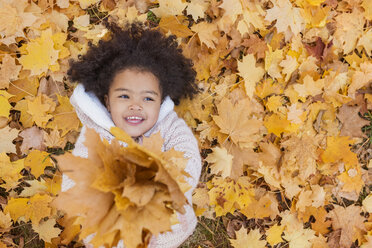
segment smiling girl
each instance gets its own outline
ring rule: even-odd
[[[174,36],[167,37],[156,30],[147,29],[139,23],[128,25],[124,30],[113,24],[108,25],[112,35],[111,39],[106,41],[102,40],[95,46],[91,46],[86,54],[82,56],[76,61],[71,62],[68,73],[70,81],[79,82],[70,99],[83,125],[80,135],[73,151],[74,156],[88,157],[88,151],[84,145],[86,128],[94,128],[102,138],[109,140],[114,139],[109,129],[114,126],[119,127],[129,134],[136,142],[141,143],[143,138],[159,131],[164,140],[162,150],[166,151],[173,148],[184,153],[184,157],[188,159],[185,171],[192,176],[185,178],[191,186],[190,190],[185,193],[188,203],[185,207],[186,213],[182,215],[178,213],[179,224],[172,225],[172,231],[152,237],[149,247],[177,247],[194,231],[197,221],[192,206],[192,200],[191,195],[198,182],[201,170],[201,160],[197,142],[192,132],[183,119],[179,118],[173,109],[174,102],[186,97],[192,98],[197,92],[197,87],[195,83],[195,72],[192,68],[192,62],[183,56],[178,46]],[[66,191],[74,186],[75,182],[63,174],[62,191]],[[119,242],[118,247],[123,247],[123,242]]]

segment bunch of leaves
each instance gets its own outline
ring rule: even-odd
[[[64,77],[68,67],[68,60],[85,53],[89,44],[111,37],[101,21],[113,21],[120,25],[137,20],[144,22],[166,34],[176,35],[185,55],[193,60],[201,93],[194,100],[183,100],[176,110],[185,119],[198,138],[204,165],[201,181],[192,198],[197,216],[211,219],[211,223],[221,218],[234,247],[243,247],[247,243],[260,247],[367,247],[371,246],[371,169],[370,118],[365,114],[372,110],[372,93],[370,87],[372,76],[372,6],[369,0],[171,0],[37,0],[5,0],[0,3],[0,157],[1,199],[0,246],[21,245],[20,233],[16,235],[14,231],[24,224],[33,229],[49,248],[59,245],[80,245],[73,242],[79,227],[70,219],[58,219],[56,212],[49,204],[57,193],[61,179],[52,159],[50,163],[36,157],[48,158],[49,154],[65,152],[74,143],[79,132],[79,121],[67,99],[75,86]],[[28,206],[36,203],[44,206],[44,212],[36,212]],[[235,225],[238,216],[240,225]]]
[[[58,164],[62,171],[76,183],[72,188],[60,193],[53,203],[56,208],[62,210],[67,214],[67,218],[79,217],[82,228],[80,238],[84,238],[93,233],[97,233],[91,242],[95,246],[106,245],[110,246],[116,245],[119,240],[123,239],[126,247],[136,247],[147,244],[151,236],[171,230],[171,217],[177,212],[184,213],[183,205],[187,202],[184,194],[189,188],[183,176],[188,174],[182,170],[187,162],[182,153],[172,149],[166,152],[161,151],[163,141],[159,133],[143,140],[143,146],[138,145],[123,131],[118,128],[112,128],[111,132],[117,137],[110,142],[106,140],[102,141],[97,133],[92,129],[87,129],[85,145],[88,150],[88,158],[83,158],[67,153],[57,158]],[[124,147],[118,141],[124,142],[128,145]]]

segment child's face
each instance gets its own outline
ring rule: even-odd
[[[108,93],[105,97],[106,106],[111,115],[112,119],[116,126],[121,128],[133,138],[140,136],[152,128],[155,124],[158,118],[161,102],[161,93],[158,79],[150,72],[142,71],[134,69],[126,69],[115,76]]]

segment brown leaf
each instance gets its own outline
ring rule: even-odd
[[[116,3],[115,0],[102,0],[102,4],[104,8],[111,11],[112,10],[116,7]]]
[[[252,54],[256,55],[257,59],[258,60],[264,58],[265,58],[265,52],[268,51],[268,48],[265,42],[262,40],[256,35],[249,35],[251,36],[247,39],[244,39],[242,45],[249,48],[248,49],[247,52],[251,54]]]
[[[43,151],[47,149],[43,142],[44,137],[43,130],[42,130],[35,126],[33,126],[33,127],[25,129],[19,134],[23,139],[22,144],[20,148],[22,153],[27,154],[30,148],[35,149]]]
[[[325,45],[320,37],[317,37],[317,41],[316,39],[315,44],[308,44],[304,43],[304,45],[309,54],[315,57],[319,60],[322,59],[323,54],[325,47]]]
[[[46,95],[51,98],[56,102],[58,101],[57,95],[64,96],[66,96],[66,90],[65,90],[63,82],[54,81],[51,77],[47,80],[47,79],[43,77],[44,78],[40,79],[40,85],[38,89],[38,94],[42,94]]]
[[[170,16],[164,16],[166,17],[162,17],[159,24],[159,28],[165,33],[171,32],[174,35],[181,38],[185,38],[194,34],[193,33],[187,26],[187,22],[183,23],[188,19],[184,17]]]
[[[0,89],[9,87],[9,82],[17,79],[22,66],[18,65],[15,64],[15,59],[9,55],[7,53],[2,59],[2,64],[0,68]]]
[[[339,108],[339,112],[337,115],[337,117],[340,121],[342,125],[340,135],[343,136],[349,136],[353,138],[356,137],[365,137],[365,135],[362,131],[361,128],[366,125],[367,125],[371,122],[362,118],[358,115],[361,106],[351,106],[344,104],[343,106]]]
[[[367,230],[364,224],[365,218],[360,215],[362,211],[361,207],[359,206],[352,205],[345,208],[341,206],[336,205],[334,209],[329,212],[329,216],[332,220],[332,226],[333,230],[337,230],[341,229],[340,239],[338,244],[340,248],[349,248],[358,236],[358,233],[363,233]]]

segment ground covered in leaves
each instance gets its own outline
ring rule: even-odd
[[[168,34],[176,35],[185,55],[193,60],[201,93],[193,100],[182,101],[176,110],[186,121],[198,138],[203,160],[202,178],[193,196],[194,207],[200,221],[194,234],[182,247],[247,247],[311,247],[372,247],[372,185],[371,181],[372,93],[370,84],[372,79],[372,2],[367,0],[153,0],[4,0],[0,2],[0,227],[0,247],[34,247],[81,246],[76,237],[79,227],[62,218],[50,203],[60,191],[61,175],[57,168],[55,157],[72,149],[80,130],[80,123],[68,99],[75,85],[65,79],[69,59],[75,59],[86,52],[88,45],[110,37],[102,22],[111,21],[120,25],[137,20]]]

